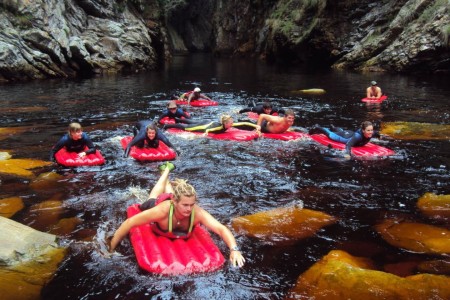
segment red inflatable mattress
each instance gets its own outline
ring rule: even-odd
[[[213,106],[218,106],[218,102],[214,101],[204,100],[194,100],[190,102],[190,105],[194,107],[198,107]],[[186,100],[179,99],[175,102],[179,105],[188,105],[188,101]]]
[[[372,143],[367,143],[366,145],[359,147],[352,147],[352,154],[356,156],[369,156],[378,157],[394,155],[396,153],[392,150]],[[330,139],[324,134],[314,134],[309,137],[321,144],[326,146],[330,145],[333,149],[345,150],[345,144],[334,141]]]
[[[146,161],[159,161],[174,160],[176,157],[176,152],[161,141],[159,141],[159,148],[140,148],[133,146],[130,151],[129,155],[137,160]],[[128,136],[121,139],[121,144],[124,150],[127,146],[133,138],[132,136]]]
[[[81,158],[79,157],[77,152],[67,152],[66,148],[62,148],[55,154],[55,158],[58,164],[69,167],[84,166],[90,166],[101,165],[105,163],[105,159],[104,158],[99,150],[92,154],[89,154]],[[85,147],[85,151],[89,150]]]
[[[139,266],[146,271],[167,275],[176,275],[215,271],[221,267],[225,261],[222,254],[211,238],[210,234],[201,226],[195,226],[190,237],[186,240],[180,239],[171,239],[161,236],[155,235],[148,224],[140,226],[130,229],[130,238]],[[140,212],[137,204],[129,207],[127,211],[128,218],[129,218]]]
[[[363,102],[376,103],[380,103],[387,99],[387,96],[386,95],[382,95],[379,99],[371,98],[364,98],[360,100]]]

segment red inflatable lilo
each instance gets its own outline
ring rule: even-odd
[[[64,147],[55,154],[55,158],[58,164],[69,167],[86,166],[92,166],[101,165],[105,163],[105,159],[104,158],[99,150],[92,154],[89,154],[81,158],[79,157],[77,152],[68,152],[65,147]],[[89,150],[86,146],[85,151]]]
[[[146,161],[159,161],[174,160],[176,157],[176,152],[161,141],[160,140],[158,148],[140,148],[133,146],[130,151],[129,155],[137,160]],[[121,139],[121,144],[124,150],[126,149],[128,144],[130,143],[133,138],[132,136],[128,136]]]
[[[380,103],[387,99],[388,97],[386,95],[382,95],[381,97],[377,99],[375,98],[362,98],[361,100],[362,102],[375,103]]]
[[[218,102],[214,101],[204,100],[199,99],[201,100],[192,100],[190,103],[191,106],[196,107],[216,106],[218,106]],[[175,102],[179,105],[188,105],[188,101],[183,99],[179,99]]]
[[[135,227],[130,230],[130,238],[139,266],[143,269],[153,273],[157,273],[165,275],[176,275],[215,271],[221,267],[225,261],[223,255],[214,243],[206,229],[199,225],[195,226],[190,237],[186,240],[182,239],[170,239],[166,237],[155,235],[150,227],[150,224],[147,224]],[[128,207],[127,216],[129,218],[140,212],[137,204]]]
[[[375,157],[390,156],[396,154],[393,150],[374,144],[369,142],[366,145],[358,147],[352,147],[351,150],[353,155],[358,156],[371,156]],[[346,144],[337,142],[330,139],[324,134],[314,134],[309,137],[321,144],[326,146],[330,146],[335,149],[345,150]]]

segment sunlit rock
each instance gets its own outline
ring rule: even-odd
[[[34,176],[33,172],[29,170],[50,165],[52,163],[47,161],[27,159],[9,159],[7,160],[0,160],[0,173],[17,176],[21,177],[30,178]]]
[[[0,153],[0,160],[7,160],[11,158],[11,155],[7,152],[3,152],[5,151],[1,152]]]
[[[57,246],[56,241],[56,236],[38,231],[14,221],[0,217],[0,226],[2,229],[0,232],[0,283],[1,299],[40,299],[40,290],[51,277],[64,257],[66,250]]]
[[[406,122],[386,122],[381,124],[381,133],[397,139],[410,140],[446,140],[450,139],[450,125],[432,124],[428,123]]]
[[[443,254],[450,254],[450,231],[446,229],[430,225],[418,223],[406,222],[400,222],[391,219],[389,220],[385,220],[383,223],[376,225],[376,229],[387,242],[393,246],[420,253]]]
[[[8,127],[4,128],[0,127],[0,140],[3,140],[11,136],[15,136],[16,135],[27,131],[31,129],[28,127]]]
[[[49,233],[54,234],[60,236],[70,234],[74,231],[77,225],[81,224],[82,221],[78,218],[77,217],[74,217],[70,218],[66,218],[59,220],[57,224],[56,224],[50,228]]]
[[[440,219],[450,219],[450,195],[438,195],[431,193],[426,193],[418,200],[417,205],[421,212],[425,215],[429,217]]]
[[[19,197],[12,197],[8,198],[0,199],[0,216],[7,218],[8,218],[12,217],[15,213],[23,209],[24,205],[22,199]]]
[[[41,174],[30,183],[30,186],[35,190],[48,190],[56,188],[60,186],[60,184],[58,181],[64,178],[63,176],[58,174],[54,172],[46,172],[48,173],[43,173]]]
[[[305,89],[293,91],[293,93],[308,94],[315,95],[319,95],[324,94],[327,92],[323,89],[317,88],[312,88],[310,89]]]
[[[286,208],[277,208],[269,211],[261,212],[251,215],[243,216],[233,219],[232,224],[234,230],[240,234],[244,234],[248,236],[257,238],[272,244],[288,244],[314,235],[317,231],[323,227],[334,223],[336,218],[321,212],[307,209],[303,209],[295,207],[290,207]]]
[[[395,299],[409,300],[414,299],[420,300],[431,299],[450,299],[450,277],[446,276],[426,274],[415,275],[404,278],[388,273],[374,270],[372,262],[367,259],[358,257],[354,257],[347,253],[339,250],[332,251],[300,276],[297,281],[295,286],[289,292],[285,299],[328,299],[332,300],[347,299],[362,299],[366,300]]]

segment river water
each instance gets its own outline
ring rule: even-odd
[[[255,239],[236,235],[248,263],[240,270],[227,264],[217,272],[189,276],[165,277],[149,274],[139,269],[128,239],[124,240],[118,250],[123,256],[102,257],[105,236],[112,234],[124,219],[126,208],[143,197],[158,177],[157,163],[143,163],[123,158],[119,138],[132,133],[132,126],[136,121],[156,117],[171,97],[200,85],[203,92],[221,103],[216,107],[189,109],[194,118],[214,120],[223,113],[234,113],[251,101],[269,100],[275,105],[293,108],[297,114],[295,128],[305,131],[315,124],[339,126],[353,130],[364,120],[374,121],[378,129],[381,123],[397,121],[450,124],[450,76],[414,76],[322,70],[303,70],[291,66],[267,65],[258,61],[238,59],[219,59],[201,54],[175,57],[172,63],[157,71],[79,80],[51,80],[1,85],[0,94],[2,121],[1,127],[27,127],[26,131],[3,140],[1,149],[14,149],[13,158],[30,158],[48,160],[50,147],[63,135],[70,121],[79,121],[108,160],[104,166],[79,168],[74,171],[53,165],[50,169],[63,176],[56,186],[38,190],[30,188],[28,181],[2,175],[0,198],[16,195],[25,200],[25,208],[11,218],[42,231],[49,231],[48,224],[35,217],[30,207],[55,195],[63,200],[63,212],[60,218],[77,217],[80,221],[74,230],[60,237],[70,250],[54,277],[42,290],[42,299],[282,299],[300,275],[331,250],[342,249],[354,255],[369,257],[379,266],[427,259],[431,257],[396,248],[383,241],[372,226],[388,216],[403,216],[419,222],[434,224],[417,211],[416,202],[424,193],[449,194],[450,162],[449,140],[406,140],[380,139],[377,143],[396,151],[397,155],[388,159],[344,160],[342,156],[311,141],[286,142],[266,139],[245,143],[202,139],[190,140],[168,135],[169,139],[183,152],[176,161],[175,176],[188,179],[197,189],[201,205],[220,221],[230,227],[232,218],[302,202],[305,208],[322,211],[338,218],[338,222],[317,232],[315,236],[287,246],[267,245]],[[370,80],[376,80],[389,98],[382,105],[368,106],[360,101]],[[310,88],[321,88],[328,92],[323,95],[306,95],[296,91]],[[212,237],[227,258],[227,246],[216,236]]]

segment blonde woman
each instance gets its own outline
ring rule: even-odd
[[[247,130],[250,128],[257,131],[259,133],[261,128],[260,126],[250,122],[242,122],[234,123],[233,118],[229,115],[224,115],[220,117],[220,122],[214,121],[203,121],[181,120],[178,121],[186,124],[179,123],[175,124],[165,124],[163,128],[165,129],[172,128],[176,128],[192,132],[204,132],[206,136],[209,133],[222,133],[226,132],[229,128],[234,127]]]
[[[169,178],[169,171],[175,167],[169,161],[160,167],[162,174],[150,193],[149,200],[144,203],[140,206],[142,212],[124,221],[116,231],[111,241],[110,251],[113,251],[121,241],[129,232],[131,228],[145,224],[151,224],[151,228],[156,234],[165,236],[172,239],[179,238],[188,239],[194,227],[200,224],[219,235],[230,249],[230,261],[232,265],[242,267],[245,261],[230,230],[218,221],[211,215],[197,204],[197,195],[195,190],[192,185],[188,184],[186,180],[176,179],[170,183]]]

